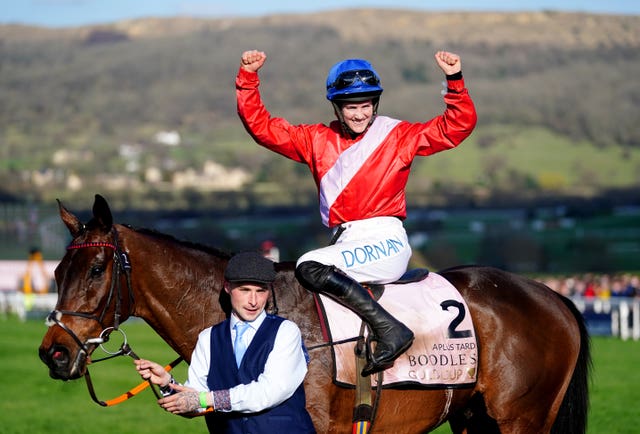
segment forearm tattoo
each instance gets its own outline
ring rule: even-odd
[[[199,392],[181,392],[177,397],[176,405],[181,413],[195,411],[200,408],[199,396]]]

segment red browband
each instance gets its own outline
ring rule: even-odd
[[[107,242],[86,242],[88,243],[83,243],[71,244],[67,246],[67,250],[91,247],[108,247],[114,249],[112,250],[117,250],[116,246],[114,244]]]

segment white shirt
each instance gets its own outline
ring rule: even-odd
[[[303,381],[307,371],[307,363],[301,345],[301,334],[297,325],[291,321],[286,320],[281,323],[276,336],[273,349],[267,359],[264,370],[255,381],[245,385],[241,384],[230,389],[231,411],[248,412],[256,412],[279,405],[291,396]],[[212,354],[218,352],[210,347],[211,341],[210,337],[211,326],[199,334],[196,346],[193,352],[188,372],[188,379],[185,385],[200,391],[209,391],[207,381]],[[264,310],[253,322],[247,323],[251,326],[245,331],[243,337],[248,345],[254,337],[256,332],[266,317]],[[234,341],[235,335],[234,324],[239,321],[236,316],[232,314],[230,324],[231,341]]]

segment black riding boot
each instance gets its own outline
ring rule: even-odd
[[[296,268],[296,277],[306,288],[314,292],[322,292],[334,299],[361,317],[368,324],[376,342],[376,348],[362,372],[363,377],[385,369],[392,366],[395,359],[412,345],[414,335],[412,331],[381,307],[360,284],[347,276],[334,266],[329,266],[313,261],[304,261]]]

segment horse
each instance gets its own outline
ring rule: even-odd
[[[477,381],[469,387],[430,389],[399,387],[372,390],[378,401],[372,430],[382,433],[424,433],[448,422],[453,433],[513,433],[526,434],[554,433],[573,434],[585,432],[588,409],[588,387],[591,364],[589,336],[582,317],[571,301],[535,280],[495,268],[471,265],[446,269],[438,272],[459,291],[466,302],[477,332],[478,346]],[[68,380],[82,378],[93,353],[106,331],[115,329],[130,317],[142,318],[178,354],[188,362],[200,331],[224,319],[228,314],[223,288],[223,271],[231,254],[216,248],[180,240],[161,232],[114,223],[108,203],[102,196],[96,194],[90,221],[83,223],[58,200],[59,215],[73,238],[54,273],[59,292],[55,310],[48,316],[52,320],[39,348],[39,354],[54,379]],[[308,409],[318,433],[341,433],[350,432],[355,390],[334,384],[331,350],[324,341],[314,295],[299,284],[294,275],[295,262],[275,263],[277,274],[272,293],[281,315],[297,323],[310,354],[309,370],[305,382]]]

